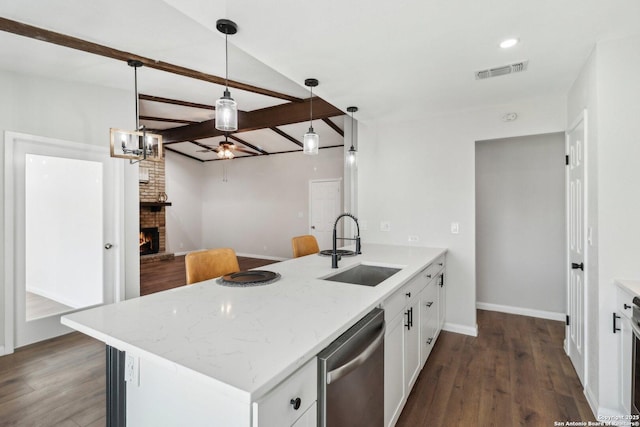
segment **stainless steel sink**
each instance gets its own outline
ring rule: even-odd
[[[368,286],[376,286],[383,281],[400,271],[400,268],[396,268],[374,265],[360,264],[349,269],[323,278],[323,280],[353,284]]]

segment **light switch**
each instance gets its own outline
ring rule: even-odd
[[[452,222],[451,225],[451,233],[454,234],[459,234],[459,223],[457,222]]]

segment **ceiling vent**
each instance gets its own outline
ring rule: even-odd
[[[476,80],[483,79],[505,75],[513,73],[525,71],[528,65],[528,61],[521,61],[516,63],[475,72],[475,76]]]

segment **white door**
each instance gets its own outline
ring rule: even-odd
[[[315,236],[318,242],[320,250],[328,249],[332,249],[332,233],[335,220],[342,212],[342,182],[339,178],[334,180],[310,181],[310,214],[309,212],[310,228],[309,233]],[[338,236],[342,237],[341,229],[341,224],[339,224]],[[338,247],[343,246],[342,242],[338,241]]]
[[[14,327],[6,331],[14,337],[7,350],[54,337],[72,331],[60,324],[60,315],[84,308],[114,302],[120,293],[119,271],[121,251],[118,242],[121,237],[117,233],[119,197],[118,189],[122,187],[121,176],[122,167],[119,160],[110,158],[107,148],[7,132],[5,136],[5,156],[8,173],[5,189],[6,226],[5,266],[9,268],[7,287],[13,288],[7,321]]]
[[[568,280],[568,325],[566,329],[567,352],[582,383],[584,384],[585,348],[585,269],[584,264],[586,259],[585,252],[585,193],[585,157],[586,135],[585,130],[586,110],[567,134],[567,152],[569,157],[567,187],[567,212]]]

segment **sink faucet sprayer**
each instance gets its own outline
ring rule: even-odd
[[[342,258],[337,252],[337,240],[356,240],[356,255],[361,254],[361,245],[358,219],[353,215],[349,213],[343,213],[337,217],[334,224],[333,233],[333,245],[331,257],[332,261],[332,268],[338,268],[338,261]],[[337,238],[337,227],[338,221],[343,217],[349,217],[353,219],[356,225],[357,229],[357,233],[355,238],[343,238],[345,237]]]

